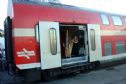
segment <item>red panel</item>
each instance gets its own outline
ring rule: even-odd
[[[113,36],[104,36],[100,37],[102,38],[102,41],[107,41],[105,42],[110,41],[125,41],[126,39],[126,35],[122,35],[118,36],[120,35],[117,35]]]
[[[14,28],[33,28],[35,25],[36,24],[40,21],[56,21],[61,23],[80,24],[99,24],[101,25],[101,29],[104,30],[126,30],[126,26],[125,25],[121,26],[117,26],[113,25],[113,23],[111,15],[107,14],[109,17],[110,24],[108,25],[103,25],[102,22],[100,15],[98,12],[92,12],[81,10],[77,9],[79,10],[64,8],[52,7],[36,5],[24,4],[14,3],[14,13],[13,24]]]
[[[14,17],[13,22],[14,28],[25,28],[25,27],[29,28],[33,28],[38,22],[43,20],[48,21],[55,21],[63,23],[70,23],[75,24],[73,23],[80,24],[90,23],[94,24],[92,23],[97,23],[97,25],[100,21],[100,18],[98,18],[98,13],[92,12],[92,13],[87,11],[77,10],[73,10],[62,8],[55,7],[41,6],[36,5],[20,4],[16,4],[15,2],[14,7]]]
[[[37,47],[34,37],[15,37],[17,38],[13,38],[14,44],[13,42],[14,48],[13,48],[15,59],[16,64],[20,64],[33,63],[38,62],[40,60],[40,56],[39,58],[40,54],[38,55],[36,47]],[[27,50],[29,53],[29,51],[33,51],[35,55],[28,56],[31,58],[29,59],[28,59],[24,56],[20,56],[22,57],[18,56],[17,52],[23,52],[24,54],[24,50],[23,49]],[[28,55],[28,53],[25,53],[25,55]]]
[[[104,56],[104,43],[109,42],[111,42],[112,46],[112,53],[113,55],[116,54],[115,42],[126,42],[126,35],[116,36],[117,35],[113,36],[103,36],[101,37],[102,43],[102,56]],[[125,48],[126,50],[126,47]]]

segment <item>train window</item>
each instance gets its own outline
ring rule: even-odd
[[[50,38],[50,48],[52,55],[56,55],[57,53],[57,43],[56,30],[55,28],[50,28],[49,32]]]
[[[110,42],[106,42],[105,44],[104,42],[104,56],[112,55],[112,46]]]
[[[113,21],[114,25],[120,25],[118,26],[122,25],[122,21],[120,17],[118,16],[112,16]]]
[[[116,53],[118,54],[125,53],[125,46],[124,42],[116,42]]]
[[[96,48],[95,39],[95,30],[93,29],[90,30],[90,36],[91,44],[91,48],[94,52]]]
[[[107,15],[103,14],[101,14],[101,17],[103,24],[108,25],[109,25],[109,20]]]

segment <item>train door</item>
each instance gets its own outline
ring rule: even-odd
[[[89,24],[87,25],[88,29],[88,36],[89,50],[89,58],[90,62],[92,62],[100,60],[102,58],[102,54],[101,43],[100,28],[100,25],[94,24]]]
[[[36,34],[37,32],[36,38],[37,36],[39,41],[40,47],[40,53],[41,65],[41,69],[49,69],[59,67],[61,67],[61,55],[60,46],[59,31],[59,23],[57,22],[41,21],[40,21],[38,26],[36,28]]]

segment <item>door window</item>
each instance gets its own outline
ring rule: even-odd
[[[57,42],[56,33],[56,29],[54,28],[50,28],[49,32],[50,38],[50,48],[52,55],[56,55],[57,53]]]
[[[93,29],[90,30],[90,36],[91,44],[91,48],[94,52],[96,48],[95,39],[95,30]]]

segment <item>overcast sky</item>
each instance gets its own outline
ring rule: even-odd
[[[112,13],[122,14],[126,15],[126,0],[60,0],[64,3],[75,5],[77,6],[89,8],[99,10]]]
[[[126,15],[126,0],[60,0],[61,2],[66,4],[80,6],[80,7],[84,7],[93,9],[107,12],[121,14]],[[4,29],[3,28],[3,22],[7,14],[6,15],[7,12],[6,8],[7,10],[7,1],[9,0],[0,0],[0,28]]]
[[[7,0],[0,0],[0,29],[3,29],[3,22],[6,16],[7,10]]]

